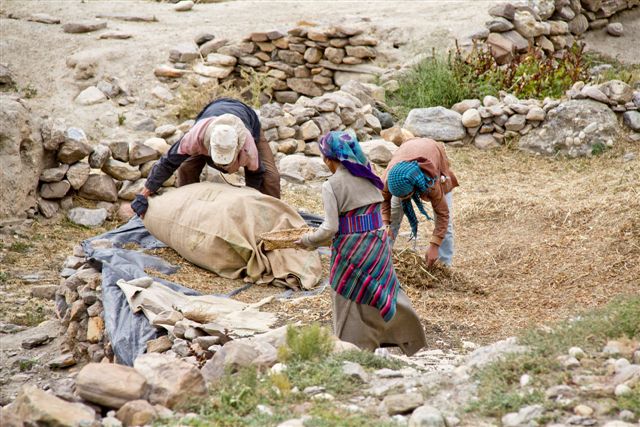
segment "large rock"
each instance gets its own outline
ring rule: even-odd
[[[518,427],[528,425],[537,425],[536,420],[542,417],[545,411],[543,405],[532,405],[523,407],[516,413],[509,413],[503,416],[501,421],[504,427]]]
[[[396,144],[382,139],[378,139],[374,140],[364,141],[360,143],[364,154],[365,154],[372,163],[383,165],[388,164],[393,154],[397,148]]]
[[[104,164],[111,155],[111,151],[106,145],[102,144],[96,144],[93,148],[93,150],[89,156],[89,166],[95,169],[101,169]]]
[[[52,151],[56,151],[60,145],[64,142],[65,138],[66,124],[63,119],[57,119],[49,118],[43,124],[41,130],[44,149]]]
[[[389,415],[404,414],[412,411],[423,404],[424,399],[421,393],[417,393],[394,394],[386,396],[382,403]]]
[[[623,121],[625,125],[626,125],[634,131],[639,132],[640,132],[640,112],[636,111],[628,111],[623,114]]]
[[[490,345],[481,347],[475,350],[467,357],[466,366],[473,368],[480,368],[503,358],[508,354],[517,353],[522,353],[527,351],[527,347],[518,344],[515,337],[511,337],[504,340],[499,341]]]
[[[545,28],[541,22],[537,21],[531,12],[525,10],[516,12],[513,22],[516,31],[526,38],[531,39],[544,34],[545,32]]]
[[[110,148],[111,155],[114,159],[119,160],[124,162],[128,162],[129,158],[129,143],[126,141],[110,141],[105,144]]]
[[[93,174],[89,176],[87,180],[80,190],[80,196],[93,200],[112,202],[117,201],[117,191],[114,180],[110,176]]]
[[[504,18],[500,17],[496,17],[491,20],[486,22],[486,26],[489,31],[494,32],[501,32],[508,31],[514,28],[514,25],[508,20]]]
[[[116,415],[117,419],[120,420],[125,427],[132,426],[137,426],[150,425],[157,418],[157,413],[154,407],[150,403],[145,400],[136,400],[128,402],[119,409]]]
[[[103,208],[95,209],[90,209],[77,207],[70,210],[67,215],[68,219],[73,223],[87,227],[97,227],[102,225],[107,218],[108,214],[107,210]]]
[[[72,188],[76,190],[80,189],[85,183],[90,173],[90,167],[88,163],[79,162],[72,165],[68,170],[66,174],[67,179],[71,185]]]
[[[470,108],[463,113],[461,119],[464,126],[468,128],[473,128],[481,125],[482,121],[478,110],[474,108]]]
[[[125,181],[122,187],[118,193],[118,197],[124,200],[133,201],[136,195],[142,191],[147,180],[143,178],[136,181]]]
[[[104,406],[112,408],[119,408],[129,401],[143,398],[147,391],[147,382],[143,376],[134,369],[126,366],[107,363],[90,363],[83,368],[78,374],[76,378],[76,392],[85,400]]]
[[[617,22],[615,23],[609,23],[606,28],[607,33],[615,37],[619,37],[623,35],[624,33],[624,28],[622,23]]]
[[[579,14],[569,22],[569,29],[572,34],[576,35],[580,35],[587,31],[589,24],[587,19],[584,14]]]
[[[106,95],[100,90],[94,86],[90,86],[78,94],[75,100],[78,104],[86,106],[97,104],[106,101],[107,99]]]
[[[234,372],[241,368],[248,367],[252,365],[260,353],[255,347],[243,341],[230,341],[223,346],[220,350],[216,352],[212,359],[206,362],[202,369],[202,374],[208,384],[214,384],[228,371]]]
[[[170,50],[169,57],[170,61],[175,62],[190,62],[196,59],[200,56],[197,45],[193,43],[182,43]]]
[[[209,65],[197,64],[193,66],[193,71],[197,74],[207,77],[221,79],[228,77],[233,71],[234,67],[224,67],[213,65]]]
[[[66,195],[71,186],[68,181],[64,180],[64,181],[55,182],[43,184],[40,190],[41,196],[45,199],[60,199]]]
[[[622,81],[618,80],[610,80],[598,86],[598,88],[604,95],[608,97],[610,101],[614,103],[623,104],[633,101],[634,92],[632,87],[628,84]]]
[[[441,107],[431,107],[411,110],[404,125],[404,127],[417,137],[425,137],[440,141],[454,141],[463,139],[466,132],[461,120],[462,116],[454,111]]]
[[[161,154],[153,148],[142,143],[136,142],[132,142],[129,147],[129,164],[136,166],[160,158]]]
[[[65,132],[65,141],[59,148],[57,155],[58,160],[63,163],[72,164],[82,159],[87,156],[92,152],[92,148],[87,139],[86,135],[82,129],[73,127],[69,127]]]
[[[206,64],[219,67],[233,67],[236,65],[237,59],[236,57],[229,55],[225,55],[217,53],[211,53],[206,56]]]
[[[69,165],[62,164],[54,168],[50,168],[43,170],[40,176],[40,181],[45,182],[57,182],[62,180],[69,169]]]
[[[417,408],[412,414],[409,420],[409,427],[446,427],[447,424],[441,412],[437,408],[428,405],[424,405]]]
[[[39,130],[40,126],[30,115],[30,111],[21,103],[8,96],[0,96],[0,186],[3,190],[0,194],[0,219],[24,215],[29,208],[36,206],[36,198],[38,179],[43,167],[43,153],[42,138]]]
[[[572,100],[561,104],[549,111],[543,124],[529,133],[521,139],[519,145],[521,149],[551,155],[558,153],[574,156],[589,155],[592,151],[594,146],[610,146],[617,139],[620,129],[615,113],[604,104],[589,100]]]
[[[138,167],[131,165],[127,163],[112,159],[108,159],[103,166],[102,170],[106,173],[115,178],[119,180],[123,180],[134,181],[141,177],[141,173]]]
[[[206,389],[204,377],[197,368],[187,362],[157,353],[140,355],[134,362],[134,367],[146,380],[150,387],[149,401],[171,408],[186,403],[191,399],[206,396]]]
[[[505,18],[509,20],[513,20],[516,12],[516,7],[509,2],[503,2],[495,5],[490,8],[488,12],[491,16],[496,17],[501,17]]]
[[[538,16],[542,20],[546,20],[552,16],[556,8],[556,0],[527,0],[529,5]]]
[[[70,22],[63,24],[63,31],[67,33],[83,33],[96,31],[107,27],[107,22],[98,20],[84,20],[86,21]]]
[[[85,405],[78,403],[71,403],[61,399],[34,386],[25,386],[21,391],[16,400],[12,405],[15,409],[16,415],[25,426],[77,427],[88,425],[92,425],[95,419],[95,414],[94,410]]]
[[[296,182],[303,182],[309,180],[314,180],[327,177],[332,174],[320,158],[313,158],[300,155],[290,155],[281,159],[278,165],[279,170],[283,178]]]
[[[289,78],[286,85],[294,91],[307,96],[312,97],[316,97],[322,95],[323,92],[321,88],[314,83],[311,79],[305,78]]]

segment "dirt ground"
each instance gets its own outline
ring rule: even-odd
[[[388,58],[380,58],[381,63],[399,62],[419,51],[450,46],[455,38],[462,38],[471,34],[489,18],[486,11],[493,1],[431,1],[369,2],[365,8],[360,1],[234,1],[196,5],[190,12],[175,12],[172,4],[152,1],[102,1],[84,0],[48,1],[0,0],[0,23],[2,34],[0,41],[1,62],[9,64],[19,86],[34,88],[37,92],[31,103],[37,112],[57,117],[65,117],[69,123],[82,127],[93,138],[112,135],[117,115],[143,110],[145,115],[155,118],[165,115],[166,111],[153,109],[149,102],[152,88],[159,84],[152,71],[156,66],[168,62],[169,50],[179,44],[192,41],[198,33],[209,32],[219,38],[238,40],[253,31],[277,29],[288,30],[301,20],[321,25],[345,22],[383,28],[378,32]],[[79,108],[72,100],[92,82],[73,80],[72,70],[66,66],[67,57],[80,54],[97,55],[101,60],[98,75],[116,77],[123,81],[139,100],[135,105],[117,109],[107,103]],[[107,30],[84,34],[66,34],[60,26],[30,22],[23,18],[33,13],[46,13],[67,22],[91,19],[100,14],[118,14],[156,17],[158,22],[128,22],[109,19]],[[110,29],[130,33],[132,38],[125,40],[99,40],[97,35]],[[398,50],[392,47],[394,42],[403,44]]]
[[[462,185],[454,192],[454,217],[456,244],[454,267],[448,276],[438,276],[439,280],[422,280],[422,287],[413,282],[403,284],[421,318],[430,339],[429,347],[458,347],[463,340],[486,343],[514,334],[523,328],[566,318],[584,309],[603,305],[616,296],[640,292],[640,179],[640,146],[622,139],[615,147],[598,157],[571,160],[541,158],[506,147],[497,151],[485,152],[472,148],[448,148],[452,163]],[[37,272],[41,277],[40,283],[56,283],[60,265],[78,241],[117,225],[113,222],[98,230],[82,230],[65,222],[53,226],[44,221],[35,223],[20,236],[3,237],[2,264],[7,280],[3,290],[9,294],[25,295],[31,285],[20,277]],[[318,296],[277,300],[265,307],[280,315],[283,322],[303,321],[329,323],[331,319],[330,290],[326,290]],[[183,268],[171,280],[207,293],[228,293],[243,286],[242,281],[222,279],[183,260],[172,249],[161,249],[155,253]],[[288,187],[283,198],[292,205],[311,212],[322,213],[319,191],[313,187]],[[236,296],[240,300],[254,302],[265,296],[282,294],[283,288],[254,286]],[[425,221],[420,226],[418,250],[424,252],[432,224]],[[3,298],[2,320],[11,320],[13,298]],[[29,245],[24,254],[15,253],[15,241]],[[400,234],[398,249],[407,247],[406,237]],[[623,161],[623,155],[635,152],[635,160]]]
[[[585,308],[600,306],[620,295],[640,292],[640,145],[620,139],[612,149],[595,158],[572,160],[536,157],[507,147],[489,153],[467,147],[448,150],[462,186],[454,194],[454,217],[456,232],[456,256],[453,272],[422,287],[407,282],[403,284],[422,320],[429,339],[429,348],[457,348],[463,340],[484,344],[513,334],[525,327],[570,317]],[[116,108],[109,103],[79,108],[72,101],[84,85],[73,80],[65,58],[78,52],[93,51],[103,56],[101,75],[117,76],[131,88],[140,101],[126,109],[139,110],[158,118],[167,112],[146,106],[152,88],[158,84],[152,73],[154,66],[166,62],[169,49],[180,42],[192,40],[197,33],[208,30],[218,37],[237,38],[253,30],[292,27],[299,19],[321,23],[361,20],[383,27],[389,61],[400,61],[425,48],[442,48],[482,27],[491,1],[366,2],[326,1],[268,2],[239,1],[197,5],[192,12],[176,13],[170,4],[150,1],[22,1],[0,0],[0,61],[9,65],[20,87],[33,87],[37,93],[29,102],[37,113],[66,118],[69,124],[83,127],[91,136],[107,135],[112,129],[106,117],[113,117]],[[81,229],[63,220],[52,221],[36,220],[33,224],[0,233],[0,321],[34,324],[53,317],[52,303],[28,297],[32,284],[57,284],[62,263],[79,241],[119,225],[115,221],[95,230]],[[158,23],[140,23],[109,20],[109,29],[133,33],[130,40],[98,40],[96,33],[77,35],[63,33],[60,25],[45,25],[18,19],[32,13],[47,13],[61,18],[64,22],[91,18],[100,13],[156,15]],[[330,292],[327,288],[321,295],[275,301],[265,307],[280,314],[282,322],[331,322]],[[620,17],[628,34],[616,40],[599,32],[586,37],[592,48],[627,62],[640,62],[635,46],[640,29],[639,9]],[[183,268],[171,279],[204,292],[227,293],[244,285],[241,281],[224,280],[183,260],[170,249],[158,253]],[[323,213],[317,185],[286,188],[283,198],[293,206],[317,213]],[[267,295],[281,295],[283,289],[255,286],[236,296],[242,301],[255,301]],[[431,224],[421,223],[419,249],[426,247]],[[21,353],[17,343],[9,352],[3,341],[1,370],[10,362],[6,354]],[[397,40],[408,42],[395,51],[387,46]],[[623,162],[624,154],[635,153],[635,159]],[[17,379],[0,378],[2,384]],[[407,246],[401,236],[399,248]]]

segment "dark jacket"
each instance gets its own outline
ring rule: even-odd
[[[225,114],[232,114],[241,119],[245,126],[250,132],[256,142],[260,141],[261,131],[261,127],[259,119],[253,109],[240,101],[229,98],[220,98],[207,105],[198,115],[195,120],[198,121],[205,118],[219,116]],[[178,168],[182,163],[190,157],[189,155],[178,154],[181,140],[171,147],[167,153],[162,156],[152,169],[148,177],[145,185],[148,190],[156,192],[162,185]],[[247,186],[254,188],[259,189],[262,183],[264,172],[264,167],[261,160],[259,170],[252,172],[245,169],[245,177]],[[215,168],[213,161],[208,157],[207,164]]]

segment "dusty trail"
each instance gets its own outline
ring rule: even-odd
[[[71,69],[66,66],[66,59],[71,55],[89,51],[103,58],[101,74],[116,77],[125,82],[139,99],[137,108],[146,109],[151,89],[159,83],[153,75],[154,67],[168,61],[168,51],[179,43],[192,41],[200,32],[211,32],[218,38],[238,40],[252,31],[291,28],[299,21],[326,24],[344,22],[381,26],[387,29],[381,36],[388,46],[396,42],[403,44],[401,49],[391,49],[391,59],[400,61],[418,51],[449,47],[455,38],[462,38],[481,28],[489,16],[486,11],[493,1],[407,1],[393,2],[327,1],[236,1],[196,5],[191,12],[175,12],[172,4],[147,1],[44,1],[2,0],[0,55],[14,73],[19,86],[36,88],[37,96],[30,102],[39,113],[66,118],[88,131],[108,133],[109,114],[113,115],[113,109],[108,104],[79,108],[73,102],[74,97],[89,84],[73,79]],[[101,14],[113,14],[155,16],[159,22],[128,22],[109,19],[107,31],[116,30],[132,34],[132,38],[125,40],[98,40],[99,32],[83,34],[66,34],[60,25],[47,25],[9,17],[24,18],[33,13],[46,13],[65,22],[92,19]],[[146,112],[160,116],[162,111]],[[98,124],[102,117],[103,125]]]

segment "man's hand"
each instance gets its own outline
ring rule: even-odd
[[[138,216],[143,219],[148,208],[148,199],[142,194],[137,194],[134,200],[131,204],[131,207]]]
[[[431,243],[425,254],[425,260],[427,264],[428,267],[431,267],[438,258],[439,248],[440,247],[436,245],[432,243]]]

